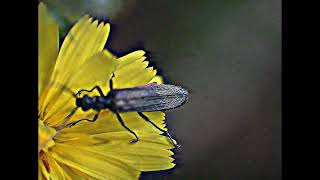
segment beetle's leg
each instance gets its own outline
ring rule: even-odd
[[[96,89],[97,89],[100,95],[103,96],[104,96],[102,89],[98,86],[96,86],[91,89],[92,90],[87,90],[83,89],[79,91],[78,91],[76,95],[78,96],[79,95],[83,92],[91,92]]]
[[[97,114],[96,113],[93,119],[81,119],[74,122],[68,124],[67,126],[71,127],[82,121],[96,122],[95,121],[97,120],[100,113],[100,111],[98,111]]]
[[[62,123],[56,128],[56,131],[60,131],[61,129],[66,128],[64,127],[69,125],[67,123],[76,112],[78,109],[78,107],[75,107],[64,119]]]
[[[126,126],[119,113],[116,113],[117,118],[123,127],[126,129],[135,136],[136,139],[131,141],[131,143],[135,143],[139,141],[139,139],[135,132],[134,132]]]
[[[110,91],[113,90],[113,81],[112,80],[115,76],[115,74],[113,72],[111,79],[110,77],[109,83]]]
[[[160,128],[155,124],[145,115],[141,112],[138,112],[139,115],[145,120],[150,123],[156,128],[165,134],[166,134],[166,135],[170,140],[175,147],[179,147],[181,146],[175,143],[174,142],[174,141],[169,132],[164,130]]]

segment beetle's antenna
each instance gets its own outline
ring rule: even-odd
[[[61,87],[61,92],[64,91],[68,92],[69,93],[74,97],[77,98],[77,96],[75,92],[74,92],[68,87],[64,84],[59,83],[57,82],[53,82],[53,84],[55,84]]]
[[[52,86],[56,85],[57,86],[62,87],[60,88],[58,93],[56,93],[56,95],[51,98],[51,99],[46,105],[44,109],[44,114],[47,110],[47,108],[51,105],[49,104],[54,102],[53,98],[54,99],[57,99],[60,93],[61,94],[63,92],[67,92],[73,96],[75,98],[77,98],[77,96],[70,88],[63,84],[56,82],[51,82]],[[57,109],[55,112],[51,113],[51,114],[48,118],[47,116],[48,120],[50,118],[60,111],[62,109]],[[66,104],[70,99],[70,98],[65,101]]]

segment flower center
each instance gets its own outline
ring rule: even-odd
[[[49,150],[47,149],[55,145],[55,143],[53,139],[52,139],[56,133],[56,131],[55,129],[48,126],[43,123],[43,121],[39,120],[38,126],[39,130],[38,128],[38,152],[40,152],[42,150],[46,152]]]

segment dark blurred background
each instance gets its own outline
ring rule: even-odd
[[[76,1],[46,0],[53,12],[59,12],[57,18],[68,29],[68,23],[73,21],[82,14],[89,13],[101,19],[107,19],[111,24],[111,36],[106,47],[119,55],[142,47],[149,52],[149,59],[160,71],[167,83],[181,85],[190,90],[190,97],[188,103],[183,107],[167,113],[167,122],[172,133],[182,146],[175,154],[177,167],[172,170],[162,172],[144,173],[141,179],[182,179],[257,180],[277,180],[282,178],[281,159],[281,1],[275,0],[206,0],[196,1],[178,0],[174,1],[164,0],[159,1],[141,0],[96,0],[88,1],[82,0]]]

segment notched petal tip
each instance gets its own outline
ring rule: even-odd
[[[104,24],[105,29],[110,29],[110,24],[108,23],[104,23],[106,24],[102,23],[103,24]]]
[[[138,51],[134,51],[141,56],[145,55],[146,52],[143,50],[136,50]]]
[[[91,25],[92,23],[93,25],[93,19],[94,21],[93,17],[90,17],[86,22]]]
[[[93,26],[98,27],[98,23],[99,21],[98,20],[94,20],[92,23]]]
[[[124,61],[122,62],[126,61],[130,61],[130,62],[138,59],[144,56],[145,55],[145,51],[141,50],[137,50],[137,51],[132,52],[126,55],[119,58],[118,57],[118,61]]]
[[[90,15],[87,14],[85,15],[81,18],[80,17],[80,21],[82,19],[86,20],[90,18]]]

